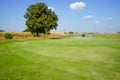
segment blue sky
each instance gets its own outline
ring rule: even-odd
[[[12,32],[18,32],[22,31],[27,28],[26,27],[25,22],[25,18],[23,17],[25,13],[27,8],[32,4],[34,4],[40,2],[44,2],[48,7],[52,7],[54,11],[58,16],[59,20],[58,22],[58,26],[57,30],[53,30],[56,32],[61,32],[65,31],[68,32],[70,31],[83,33],[81,32],[98,32],[105,33],[103,32],[109,33],[113,33],[120,32],[120,0],[0,0],[0,29],[5,31]]]

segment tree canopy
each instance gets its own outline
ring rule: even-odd
[[[6,32],[4,30],[0,30],[0,32]]]
[[[24,32],[28,32],[32,31],[28,28],[24,30],[22,31]]]
[[[27,11],[24,16],[26,19],[26,23],[24,24],[26,24],[28,29],[30,29],[30,30],[32,33],[33,35],[35,32],[37,37],[39,33],[46,33],[46,34],[50,32],[50,30],[55,29],[57,29],[58,23],[57,25],[58,18],[54,11],[53,11],[50,9],[48,7],[45,3],[36,3],[38,4],[33,4],[27,8]]]

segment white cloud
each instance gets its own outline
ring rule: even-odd
[[[87,15],[89,16],[83,16],[83,19],[92,19],[94,17],[91,15]]]
[[[110,21],[114,19],[110,17],[106,17],[108,18],[102,18],[102,20],[106,21]]]
[[[50,10],[54,11],[54,8],[52,7],[48,7],[48,9],[52,9]]]
[[[83,9],[86,5],[86,3],[84,2],[74,2],[76,3],[71,3],[70,6],[71,9],[74,10],[79,10]]]
[[[105,23],[107,21],[112,21],[114,19],[111,17],[105,17],[107,18],[104,17],[102,18],[98,21],[95,21],[96,24]],[[109,26],[112,27],[114,26]]]
[[[99,21],[94,22],[97,24],[98,24],[101,22]]]

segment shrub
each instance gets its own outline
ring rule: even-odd
[[[82,33],[82,37],[85,37],[87,35],[83,34]]]
[[[12,39],[13,37],[13,35],[9,33],[7,33],[3,36],[7,39]]]

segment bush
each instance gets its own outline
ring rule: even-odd
[[[82,37],[85,37],[87,35],[83,34],[82,33]]]
[[[12,34],[8,33],[7,33],[3,36],[7,39],[12,39],[13,38]]]

